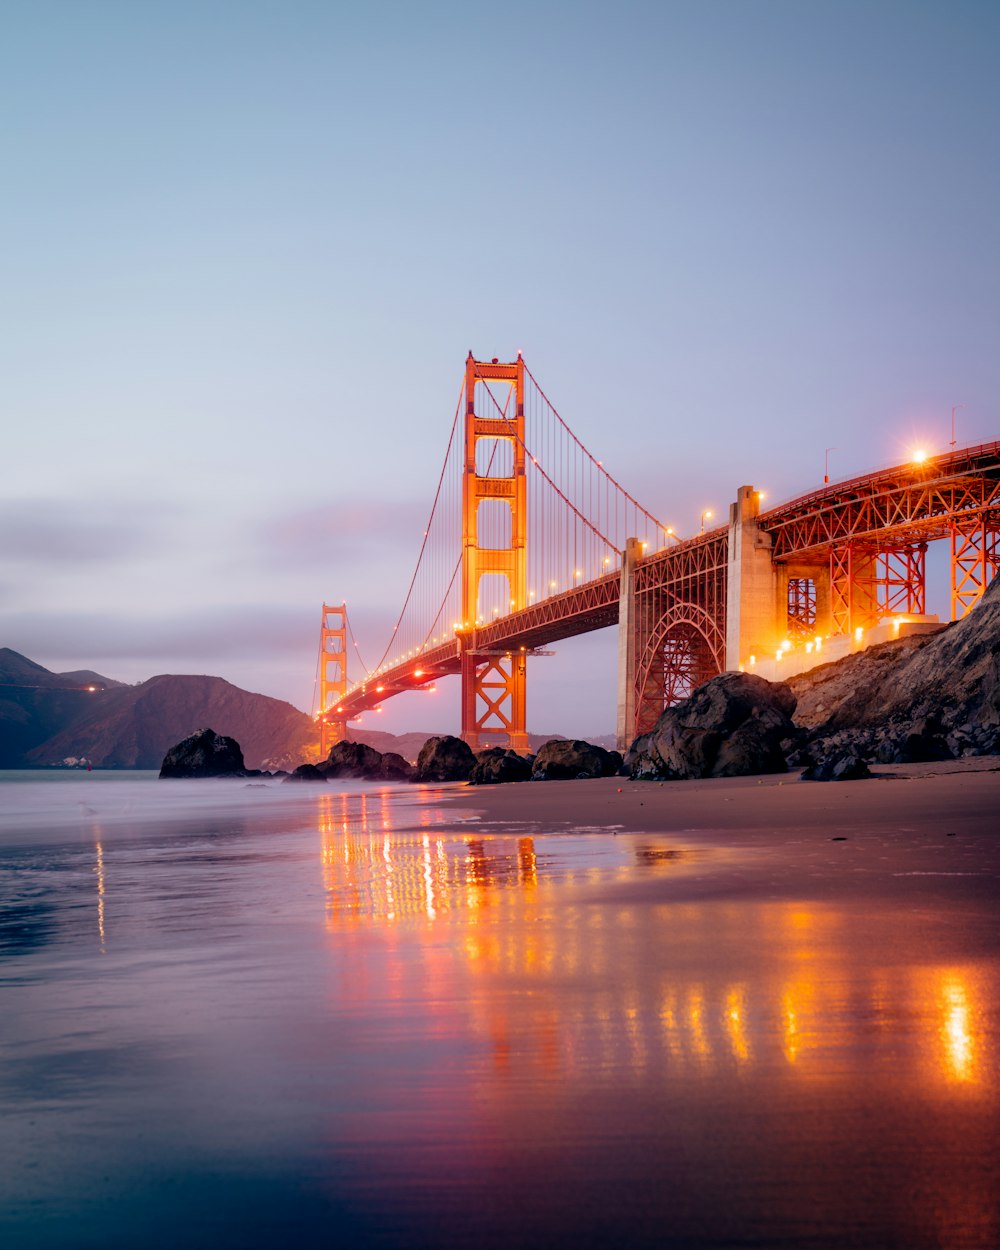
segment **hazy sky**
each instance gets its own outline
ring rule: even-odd
[[[378,655],[402,601],[445,447],[466,352],[509,359],[518,350],[574,430],[639,499],[683,533],[696,531],[702,507],[721,513],[744,481],[788,497],[821,482],[825,446],[837,477],[904,458],[915,441],[943,446],[955,402],[961,443],[999,438],[1000,6],[995,3],[757,2],[531,4],[0,0],[0,386],[3,495],[0,505],[0,641],[57,670],[86,666],[131,682],[162,672],[208,672],[309,708],[322,600],[347,600],[361,643]],[[584,734],[614,729],[614,638],[605,630],[530,665],[529,728]],[[387,706],[376,727],[456,729],[456,679]]]

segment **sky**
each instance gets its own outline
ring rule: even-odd
[[[1000,439],[1000,161],[1000,5],[758,0],[640,3],[409,3],[8,0],[0,3],[0,642],[55,670],[88,667],[132,683],[163,672],[209,673],[311,710],[322,602],[346,602],[362,653],[379,656],[403,600],[445,450],[466,354],[511,360],[518,350],[572,429],[635,496],[682,534],[696,532],[703,508],[722,516],[740,484],[755,484],[777,502],[821,483],[828,446],[831,478],[905,460],[912,446],[945,447],[955,403],[959,444]],[[615,631],[565,642],[529,664],[528,729],[583,736],[614,731]],[[457,731],[458,681],[388,702],[376,728]],[[931,610],[948,611],[943,593],[931,587]]]

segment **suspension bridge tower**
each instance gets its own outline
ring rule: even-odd
[[[346,603],[336,606],[323,603],[322,610],[319,669],[319,714],[321,759],[325,759],[333,745],[346,739],[346,719],[336,719],[336,708],[347,692],[347,628]],[[328,718],[327,713],[333,711],[333,716]]]
[[[462,737],[474,750],[501,741],[514,750],[526,750],[526,661],[523,653],[476,649],[480,581],[487,574],[506,577],[512,611],[527,604],[527,496],[525,470],[524,364],[519,352],[516,362],[476,361],[470,352],[466,361],[464,466],[462,481],[462,607],[461,654]],[[484,547],[479,542],[482,505],[506,507],[509,515],[509,544]],[[503,442],[510,450],[493,471],[495,456],[476,455],[481,439],[486,449]],[[507,383],[510,388],[505,405],[501,408],[486,389],[489,382]],[[484,399],[487,415],[477,412],[477,383]]]

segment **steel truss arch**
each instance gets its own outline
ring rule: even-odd
[[[713,615],[698,604],[682,602],[673,604],[659,621],[646,641],[635,679],[636,732],[643,733],[652,729],[663,710],[691,694],[696,687],[723,671],[726,645],[725,632]]]

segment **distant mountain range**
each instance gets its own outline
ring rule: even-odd
[[[218,677],[189,675],[159,675],[133,687],[88,670],[54,673],[11,649],[0,647],[0,769],[59,766],[83,758],[97,768],[158,769],[168,748],[206,726],[239,742],[248,768],[290,768],[318,757],[317,733],[313,720],[287,702],[245,691]],[[430,733],[421,731],[398,735],[376,730],[352,729],[350,737],[382,751],[394,751],[413,761]],[[561,735],[530,734],[530,749]],[[612,738],[590,738],[599,745],[614,745]]]
[[[0,648],[0,768],[17,768],[59,765],[69,759],[86,758],[94,767],[133,769],[158,768],[167,749],[198,729],[207,727],[238,740],[249,768],[293,767],[316,752],[316,731],[312,719],[286,702],[243,690],[216,676],[160,675],[132,687],[90,671],[53,673],[11,649]]]

